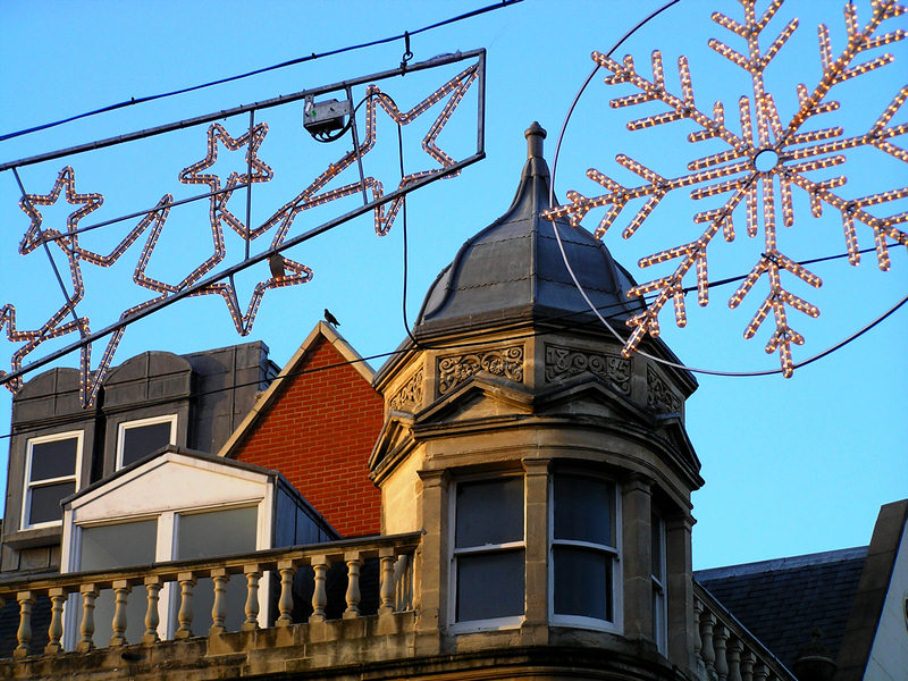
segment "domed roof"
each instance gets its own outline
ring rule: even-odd
[[[504,215],[464,243],[451,264],[442,270],[428,291],[416,323],[415,333],[419,338],[453,332],[486,329],[509,323],[551,321],[573,325],[589,322],[595,318],[574,283],[564,261],[550,221],[541,217],[541,212],[548,208],[550,173],[543,155],[544,130],[535,121],[525,133],[528,143],[528,156],[514,200]],[[614,260],[606,247],[582,227],[573,228],[564,219],[556,222],[568,260],[587,294],[603,315],[623,326],[624,319],[643,308],[639,299],[628,299],[626,293],[634,284],[632,277]]]

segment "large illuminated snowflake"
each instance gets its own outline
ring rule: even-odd
[[[603,206],[606,212],[594,232],[601,239],[630,201],[646,200],[622,232],[625,239],[634,235],[665,196],[674,190],[688,188],[693,201],[721,195],[723,205],[695,213],[694,222],[706,226],[698,238],[640,259],[641,269],[670,261],[678,262],[673,272],[634,287],[628,296],[655,295],[647,308],[627,321],[632,330],[622,352],[629,357],[647,334],[654,337],[659,335],[659,315],[668,302],[673,301],[676,324],[686,326],[683,279],[694,270],[700,306],[708,303],[707,255],[711,241],[720,232],[729,243],[735,238],[733,215],[742,204],[747,234],[756,238],[762,225],[764,251],[728,303],[736,309],[762,277],[767,277],[769,292],[746,327],[744,338],[752,338],[771,313],[776,326],[764,350],[778,353],[784,376],[793,374],[791,344],[803,345],[803,336],[792,328],[787,318],[790,308],[816,318],[819,308],[788,290],[781,279],[784,271],[813,287],[821,287],[821,279],[782,252],[777,243],[777,225],[794,225],[793,190],[806,192],[815,218],[826,207],[840,213],[850,262],[856,266],[860,259],[856,224],[864,225],[873,235],[879,269],[890,269],[889,245],[908,245],[908,234],[897,227],[908,220],[908,211],[879,218],[866,210],[908,197],[908,188],[892,189],[854,199],[844,198],[839,190],[847,182],[844,175],[825,180],[811,179],[812,172],[844,164],[846,151],[869,146],[906,163],[908,152],[894,145],[892,139],[908,132],[908,124],[893,125],[892,119],[908,98],[908,86],[902,88],[866,133],[847,137],[842,126],[803,131],[817,116],[840,108],[839,102],[826,98],[835,86],[893,62],[891,53],[868,58],[861,55],[906,37],[904,29],[881,31],[883,23],[907,12],[894,0],[872,0],[869,20],[861,27],[853,4],[844,5],[847,41],[840,53],[834,56],[827,26],[818,26],[822,76],[813,88],[797,85],[798,110],[786,124],[781,121],[773,96],[765,89],[764,72],[798,27],[798,19],[792,19],[763,51],[760,39],[784,0],[773,0],[759,17],[753,0],[742,0],[743,22],[715,11],[712,21],[746,42],[746,54],[712,38],[709,47],[749,74],[753,94],[738,101],[740,133],[727,126],[725,106],[718,100],[709,113],[696,105],[688,62],[683,56],[678,59],[680,93],[672,92],[666,84],[661,52],[652,53],[652,78],[642,74],[628,55],[620,62],[595,51],[591,58],[611,74],[604,79],[607,85],[629,84],[638,92],[611,100],[614,109],[661,101],[668,110],[629,122],[627,128],[634,131],[678,121],[689,121],[699,128],[688,136],[689,143],[718,140],[727,149],[691,161],[684,176],[666,177],[621,153],[615,158],[619,164],[645,181],[638,186],[625,186],[595,169],[588,170],[587,176],[607,191],[591,197],[572,190],[566,195],[570,203],[548,210],[548,217],[566,217],[577,227],[590,211]]]

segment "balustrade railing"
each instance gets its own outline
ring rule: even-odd
[[[33,637],[46,635],[44,655],[57,655],[64,651],[64,605],[69,601],[77,604],[78,624],[70,629],[76,635],[71,647],[82,652],[105,646],[114,647],[137,643],[153,645],[159,642],[162,619],[160,608],[162,589],[171,584],[178,602],[173,637],[181,640],[193,636],[194,596],[199,579],[210,579],[213,595],[208,636],[225,634],[229,603],[227,585],[233,575],[243,575],[245,585],[241,630],[255,630],[262,627],[259,592],[263,576],[269,572],[275,576],[274,614],[264,626],[288,627],[300,621],[299,611],[312,609],[305,621],[315,623],[327,621],[338,608],[329,603],[329,572],[333,565],[344,570],[346,577],[341,619],[355,619],[363,616],[361,575],[367,561],[377,561],[377,617],[412,609],[413,555],[419,543],[421,533],[335,541],[324,544],[256,552],[246,555],[158,564],[146,567],[68,574],[30,581],[0,582],[0,605],[15,601],[18,605],[19,622],[13,656],[19,658],[34,654]],[[103,590],[113,592],[113,610],[110,641],[95,641],[95,603]],[[144,599],[143,633],[140,640],[127,640],[127,611],[135,586]],[[38,597],[50,600],[50,620],[45,632],[33,632],[32,611]],[[311,593],[310,604],[300,604],[299,592]],[[310,568],[312,575],[301,574]]]
[[[796,681],[796,677],[735,618],[729,613],[700,585],[694,582],[694,646],[698,667],[697,672],[701,681]]]

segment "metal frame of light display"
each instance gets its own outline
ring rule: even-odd
[[[661,52],[656,49],[651,56],[652,77],[643,74],[628,54],[621,62],[595,51],[591,59],[608,74],[604,81],[607,86],[630,86],[637,92],[610,100],[611,107],[617,109],[656,102],[664,104],[668,110],[627,122],[630,132],[686,120],[699,128],[686,137],[692,143],[718,139],[728,149],[690,161],[687,174],[667,178],[625,154],[615,156],[618,164],[644,180],[638,186],[625,186],[595,168],[586,175],[606,192],[589,196],[573,190],[567,193],[568,202],[545,213],[550,218],[566,218],[577,227],[592,210],[606,209],[593,234],[602,239],[628,204],[638,199],[645,201],[621,233],[625,240],[634,236],[668,193],[687,188],[693,201],[723,196],[722,205],[695,213],[693,222],[706,226],[698,237],[639,259],[641,269],[673,261],[677,263],[673,272],[631,288],[628,297],[654,296],[645,309],[626,322],[632,330],[624,343],[623,354],[630,357],[646,336],[659,336],[659,315],[670,300],[673,304],[676,325],[683,328],[687,322],[684,279],[693,271],[701,307],[709,303],[708,247],[718,233],[729,243],[736,237],[734,214],[742,206],[748,237],[763,235],[763,253],[728,302],[730,308],[739,307],[761,277],[768,279],[769,293],[759,304],[744,332],[745,339],[752,338],[770,315],[776,324],[764,351],[778,354],[782,374],[788,378],[794,371],[791,344],[802,345],[805,338],[789,324],[788,313],[792,309],[812,317],[819,316],[819,308],[788,290],[781,279],[784,271],[816,289],[823,284],[820,278],[785,254],[778,244],[778,224],[791,228],[795,222],[792,195],[795,188],[807,194],[813,216],[820,217],[825,207],[840,213],[849,262],[856,266],[860,261],[856,224],[861,224],[872,232],[879,269],[890,269],[889,246],[908,245],[908,234],[897,226],[908,221],[908,211],[880,218],[866,210],[908,197],[908,186],[848,199],[838,190],[848,182],[844,174],[824,180],[811,179],[810,172],[845,164],[848,150],[872,147],[905,163],[908,153],[891,140],[908,132],[908,124],[892,124],[892,119],[908,98],[908,86],[902,87],[868,130],[852,136],[839,126],[803,131],[804,124],[842,105],[826,97],[837,85],[891,63],[895,59],[889,52],[865,59],[860,55],[905,38],[905,29],[881,30],[884,23],[907,12],[896,0],[872,0],[870,17],[861,26],[854,5],[845,3],[844,12],[847,42],[835,55],[826,25],[817,27],[822,75],[813,88],[797,85],[798,110],[787,123],[781,120],[773,96],[767,89],[763,74],[799,26],[795,17],[762,50],[760,41],[784,0],[771,0],[763,14],[757,13],[756,0],[740,0],[743,22],[716,11],[711,16],[715,23],[746,43],[746,53],[740,53],[720,40],[710,39],[709,48],[747,73],[753,95],[740,97],[737,104],[740,132],[733,131],[726,122],[726,108],[721,100],[714,103],[711,112],[696,105],[688,59],[682,55],[677,62],[680,90],[674,93],[666,83]]]
[[[181,299],[214,294],[224,299],[238,334],[249,335],[266,291],[306,283],[314,276],[311,268],[280,253],[365,213],[374,212],[375,232],[381,237],[389,232],[407,194],[440,179],[456,176],[464,168],[484,158],[485,80],[485,49],[437,57],[350,80],[54,152],[0,164],[0,171],[12,170],[23,194],[19,206],[31,220],[18,251],[23,255],[44,248],[67,301],[38,329],[19,329],[16,323],[16,308],[11,304],[0,305],[0,333],[5,328],[8,341],[23,344],[14,351],[9,372],[0,371],[0,382],[14,393],[22,386],[22,375],[80,349],[80,394],[84,407],[93,404],[127,325]],[[18,173],[19,168],[208,123],[205,157],[179,172],[179,182],[206,186],[209,192],[176,202],[168,192],[151,208],[80,228],[80,220],[103,204],[102,195],[76,192],[75,170],[67,165],[61,170],[49,194],[27,194]],[[269,130],[266,122],[255,123],[255,112],[335,92],[343,92],[355,117],[352,88],[365,84],[365,138],[360,142],[355,119],[348,124],[354,146],[257,227],[250,226],[250,204],[253,185],[270,181],[275,173],[257,154]],[[176,283],[161,282],[145,273],[173,207],[205,198],[208,202],[213,253]],[[157,295],[122,312],[117,322],[92,333],[88,317],[78,315],[77,307],[86,295],[82,274],[83,263],[106,268],[121,260],[144,233],[146,237],[133,273],[133,282]],[[381,108],[398,127],[407,125],[445,101],[421,144],[434,166],[403,175],[395,189],[386,193],[381,178],[364,175],[362,160],[377,144],[377,111]],[[375,82],[465,61],[472,63],[405,112]],[[476,151],[463,159],[455,159],[438,145],[438,137],[468,91],[476,84],[477,93]],[[361,193],[363,205],[294,237],[291,232],[295,218],[307,209]],[[112,251],[105,255],[88,250],[79,243],[80,233],[137,217],[138,222]],[[269,260],[271,276],[258,282],[244,311],[240,304],[232,275],[265,260]],[[219,147],[234,151],[246,148],[246,171],[223,178],[206,171],[216,163]],[[68,217],[65,229],[44,228],[40,207],[56,204],[61,195],[76,208]],[[243,238],[246,257],[240,262],[215,272],[227,256],[224,235],[225,226]],[[23,359],[45,341],[75,332],[80,340],[23,366]],[[249,127],[236,138],[217,120],[248,112]],[[59,248],[68,263],[73,294],[67,292],[49,248]],[[339,174],[356,163],[359,173],[358,180],[330,190],[326,188]],[[227,203],[238,189],[246,189],[245,221],[229,209]],[[91,366],[91,343],[111,335],[97,368]],[[251,256],[250,242],[272,231],[269,248]]]

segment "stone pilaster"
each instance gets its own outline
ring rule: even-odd
[[[631,474],[622,485],[622,512],[623,544],[622,559],[624,591],[624,634],[627,639],[652,639],[652,630],[651,535],[651,480],[640,474]]]
[[[671,661],[681,669],[690,669],[692,674],[697,672],[697,662],[695,650],[694,613],[692,574],[691,530],[694,520],[689,517],[666,519],[666,549],[668,614],[668,654]]]
[[[525,586],[526,592],[525,621],[523,627],[525,643],[533,645],[546,645],[548,641],[548,534],[548,511],[549,459],[526,459],[522,460],[526,476],[525,492],[526,496],[526,563]]]

